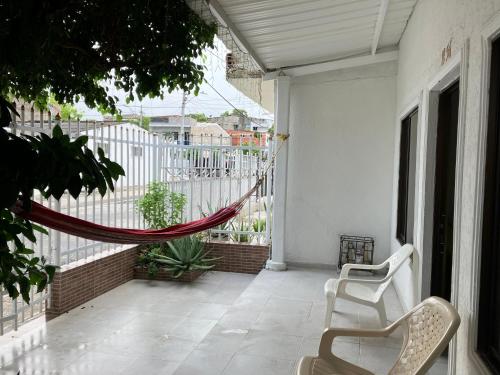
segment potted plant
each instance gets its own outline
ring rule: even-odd
[[[139,263],[141,267],[137,273],[140,278],[144,278],[143,270],[147,270],[147,274],[148,278],[163,280],[169,280],[192,281],[206,271],[215,267],[215,262],[218,258],[209,257],[209,251],[205,251],[204,244],[198,236],[190,236],[170,241],[157,246],[146,249],[142,252],[139,258]]]
[[[260,218],[262,219],[256,219],[254,220],[252,225],[253,229],[253,231],[257,233],[264,232],[266,231],[266,219],[264,218]]]
[[[222,240],[226,240],[229,238],[229,234],[230,226],[228,222],[225,222],[207,231],[209,239],[211,238],[216,239]],[[222,207],[217,206],[216,208],[212,206],[211,202],[207,201],[207,211],[204,211],[200,204],[199,209],[202,217],[206,217],[210,216],[221,209]],[[227,205],[227,201],[226,199],[225,205]]]
[[[251,229],[250,225],[242,221],[241,221],[236,224],[232,221],[231,225],[233,232],[232,234],[231,232],[231,237],[232,241],[242,243],[249,243],[251,242],[253,237],[250,233]]]

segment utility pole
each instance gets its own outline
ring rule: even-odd
[[[143,115],[142,104],[141,102],[140,109],[140,114],[139,125],[142,129],[143,125]]]
[[[183,145],[185,144],[184,137],[185,139],[185,129],[184,131],[185,125],[185,108],[187,100],[187,95],[185,91],[183,91],[182,105],[181,114],[182,117],[181,122],[181,133],[179,138],[180,140],[180,144]]]

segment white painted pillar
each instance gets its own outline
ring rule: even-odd
[[[274,150],[279,150],[275,162],[274,178],[273,199],[271,256],[266,265],[266,268],[275,271],[282,271],[286,269],[285,256],[286,235],[285,230],[286,206],[287,182],[288,156],[288,140],[280,147],[280,141],[278,135],[288,135],[289,129],[290,84],[290,77],[286,76],[278,76],[275,81],[275,123]]]

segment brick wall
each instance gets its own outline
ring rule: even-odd
[[[146,268],[137,266],[134,270],[134,279],[138,279],[149,280],[151,279],[163,281],[172,281],[187,282],[191,282],[195,280],[204,273],[201,271],[196,271],[192,272],[184,273],[178,278],[173,278],[172,273],[164,270],[165,269],[160,269],[154,277],[150,277]]]
[[[260,272],[269,257],[269,246],[241,244],[225,242],[211,242],[206,244],[206,249],[211,251],[210,257],[221,257],[223,258],[217,261],[216,266],[213,270],[218,271],[244,273],[256,274]]]
[[[147,278],[146,271],[135,269],[139,249],[135,247],[78,265],[64,268],[56,273],[51,289],[51,305],[46,311],[47,320],[54,318],[134,278]],[[225,242],[211,242],[206,244],[206,249],[211,251],[210,257],[222,257],[216,263],[215,271],[257,274],[261,271],[269,255],[269,247],[265,246],[229,243]]]
[[[132,279],[134,274],[134,267],[137,261],[138,247],[120,251],[110,255],[96,259],[81,265],[75,265],[69,268],[64,268],[55,274],[54,280],[51,289],[51,301],[50,306],[46,311],[46,316],[47,320],[56,317]]]

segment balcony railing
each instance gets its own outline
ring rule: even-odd
[[[119,163],[127,175],[117,181],[115,190],[102,197],[96,192],[88,195],[83,191],[75,201],[66,192],[58,202],[53,198],[46,200],[36,191],[34,199],[50,208],[86,220],[111,227],[146,228],[146,224],[137,207],[137,201],[144,196],[151,182],[164,182],[172,192],[185,194],[186,202],[182,214],[182,221],[195,220],[216,210],[237,199],[252,187],[264,171],[272,147],[243,142],[235,146],[226,137],[209,135],[190,137],[188,144],[182,145],[159,134],[149,132],[132,123],[124,123],[74,120],[56,121],[53,114],[22,107],[18,109],[20,117],[14,119],[9,130],[15,133],[34,135],[41,133],[51,134],[56,124],[60,125],[64,133],[73,138],[83,135],[89,136],[88,147],[96,152],[100,146],[110,159]],[[249,201],[238,216],[230,222],[212,230],[205,234],[208,240],[216,240],[268,244],[270,236],[271,196],[271,171],[268,169],[265,183]],[[49,235],[38,234],[35,249],[37,256],[44,256],[50,263],[63,266],[119,251],[123,246],[83,239],[53,230],[49,230]],[[4,291],[4,298],[0,300],[0,334],[43,312],[48,293],[32,297],[32,304],[28,306],[21,300],[11,301]]]

